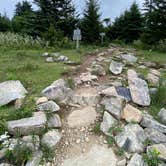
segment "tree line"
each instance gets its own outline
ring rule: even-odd
[[[15,9],[15,13],[12,19],[9,19],[6,14],[0,16],[0,32],[6,32],[10,31],[12,32],[29,35],[33,37],[33,38],[40,37],[48,41],[50,45],[54,45],[59,41],[72,39],[73,28],[79,27],[82,31],[83,41],[87,43],[99,43],[100,39],[100,33],[105,32],[108,41],[116,40],[120,40],[126,43],[132,43],[136,40],[140,40],[144,43],[150,45],[154,45],[158,44],[158,42],[166,40],[166,0],[145,0],[143,5],[143,9],[140,10],[135,1],[131,7],[118,17],[112,22],[110,18],[106,18],[101,21],[100,7],[100,3],[96,0],[86,0],[86,4],[85,8],[83,12],[83,16],[84,17],[80,18],[72,1],[73,0],[33,0],[33,3],[37,6],[37,10],[34,10],[31,3],[25,0],[16,4]],[[110,11],[111,9],[111,3],[110,5]]]

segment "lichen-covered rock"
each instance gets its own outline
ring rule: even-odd
[[[146,128],[144,131],[147,139],[151,141],[153,143],[157,144],[162,143],[166,143],[166,135],[152,128]]]
[[[56,112],[60,110],[60,107],[53,101],[50,101],[37,105],[36,109],[39,111],[45,111]]]
[[[148,86],[146,82],[147,81],[145,81],[140,78],[138,78],[137,73],[133,70],[129,69],[131,70],[128,70],[127,75],[128,73],[128,79],[129,87],[133,102],[139,105],[144,106],[149,106],[150,104],[150,100],[151,102],[150,98]]]
[[[20,81],[16,80],[18,81],[8,81],[0,83],[0,106],[6,105],[7,104],[17,99],[20,99],[25,98],[25,97],[27,93],[27,91],[23,86]]]
[[[129,104],[127,104],[123,110],[122,113],[122,119],[124,119],[128,122],[135,122],[139,123],[140,122],[142,118],[142,114],[141,111]]]
[[[118,123],[118,121],[107,112],[105,111],[104,113],[103,120],[100,126],[100,130],[105,134],[107,135],[111,135],[109,133],[109,129],[114,126],[116,126],[114,125]]]
[[[20,119],[19,120],[9,121],[7,123],[8,130],[10,134],[17,135],[19,133],[21,135],[25,135],[38,134],[45,129],[46,122],[47,120],[45,115],[44,112],[35,112],[33,117]]]
[[[117,144],[120,148],[122,148],[126,151],[132,153],[140,153],[144,151],[144,146],[143,142],[144,142],[146,138],[144,132],[144,130],[137,124],[129,124],[124,127],[123,131],[116,136],[115,135],[115,140]]]
[[[166,109],[164,108],[162,108],[158,114],[158,116],[160,119],[162,123],[166,125]]]
[[[41,138],[41,143],[51,149],[54,149],[61,139],[62,135],[57,131],[59,130],[51,130],[49,131],[43,135],[42,140]]]
[[[138,58],[133,55],[129,54],[122,54],[121,57],[122,59],[130,63],[136,63],[138,59]]]
[[[50,100],[56,100],[61,102],[62,101],[66,99],[67,99],[72,96],[72,90],[68,87],[67,82],[62,79],[58,79],[60,80],[57,80],[54,82],[49,86],[42,91],[42,94],[48,98]]]
[[[145,114],[145,116],[144,114],[141,122],[141,126],[148,128],[152,128],[158,130],[158,131],[163,133],[166,134],[166,126],[156,121],[151,115],[147,114]]]

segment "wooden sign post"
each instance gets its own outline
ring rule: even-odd
[[[103,31],[101,34],[100,32],[101,40],[101,44],[103,44],[105,35],[106,35]]]
[[[82,31],[78,28],[74,30],[73,35],[73,40],[76,41],[76,49],[79,49],[79,41],[81,41],[82,37],[81,32]]]

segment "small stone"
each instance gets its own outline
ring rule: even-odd
[[[22,107],[23,103],[23,99],[16,99],[15,103],[14,106],[15,104],[15,109],[20,109]]]
[[[37,105],[37,108],[35,108],[39,111],[45,111],[56,112],[60,110],[60,107],[53,101],[50,101]]]
[[[47,63],[51,63],[54,62],[54,58],[52,57],[47,57],[46,60]]]
[[[37,105],[47,102],[49,100],[45,97],[40,97],[42,98],[38,98],[36,102],[36,106]]]
[[[80,138],[79,140],[78,138],[76,141],[77,144],[80,144],[81,142]]]
[[[160,119],[162,123],[166,125],[166,109],[164,108],[162,108],[158,114],[158,116]]]
[[[129,104],[127,104],[123,110],[122,113],[122,119],[124,119],[128,122],[135,122],[139,123],[140,122],[142,118],[142,114],[141,111]]]
[[[50,53],[46,52],[41,55],[44,57],[46,57],[50,55],[48,54]]]
[[[85,139],[85,140],[87,143],[91,141],[90,140],[87,136]]]
[[[127,163],[126,159],[122,159],[124,160],[121,160],[117,162],[117,166],[126,166],[126,162]]]
[[[148,83],[152,86],[159,86],[159,81],[160,81],[159,77],[156,76],[156,75],[149,73],[148,72],[147,79]]]

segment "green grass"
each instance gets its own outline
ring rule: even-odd
[[[40,96],[43,89],[48,86],[54,81],[62,77],[62,74],[70,70],[70,66],[68,66],[62,63],[45,63],[45,58],[40,55],[45,52],[60,52],[65,55],[69,57],[70,60],[80,63],[82,58],[87,52],[95,50],[100,47],[92,46],[88,46],[86,47],[84,46],[79,49],[81,50],[70,49],[66,49],[60,50],[62,49],[53,50],[55,49],[45,50],[44,49],[38,50],[23,49],[21,50],[0,48],[0,82],[11,80],[20,80],[21,82],[28,91],[28,94],[25,100],[22,108],[18,110],[14,109],[14,107],[10,105],[4,107],[0,107],[0,124],[5,121],[18,119],[31,116],[34,109],[35,105],[34,97]]]

